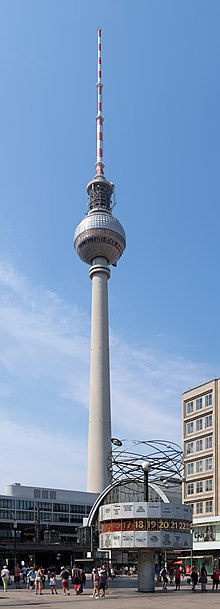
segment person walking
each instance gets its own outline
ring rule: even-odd
[[[27,577],[27,589],[34,589],[35,581],[35,576],[33,568],[32,567],[28,570]]]
[[[180,590],[180,585],[181,571],[179,565],[177,565],[175,569],[175,582],[176,588],[175,586],[175,591]]]
[[[207,591],[206,584],[207,586],[207,572],[205,564],[205,561],[202,565],[200,572],[201,588],[202,591]]]
[[[16,585],[16,589],[21,588],[20,583],[21,570],[18,564],[16,564],[14,570],[14,582]]]
[[[70,595],[69,584],[69,576],[70,574],[68,570],[64,565],[61,569],[60,578],[61,576],[62,583],[62,587],[64,595]]]
[[[53,571],[50,575],[50,578],[49,585],[51,589],[52,594],[58,594],[56,584],[56,576],[54,572]]]
[[[106,593],[107,583],[107,573],[105,567],[103,566],[100,570],[99,574],[100,576],[100,584],[99,588],[101,592],[102,590],[101,597],[103,597],[104,598]]]
[[[167,588],[167,586],[168,580],[166,567],[164,566],[161,571],[160,573],[162,580],[163,584],[162,582],[162,588],[166,590]]]
[[[213,571],[212,576],[211,574],[212,584],[212,591],[214,591],[214,589],[218,590],[219,581],[220,573],[219,575],[219,571],[216,567]]]
[[[4,592],[7,592],[8,587],[9,577],[10,576],[9,571],[7,565],[4,565],[1,571],[2,582],[3,581]]]
[[[80,570],[75,564],[72,570],[72,581],[73,585],[76,595],[80,594],[81,592],[82,587],[82,583]]]
[[[94,598],[100,598],[100,576],[99,576],[97,568],[93,568],[92,573],[93,593],[92,596]]]
[[[39,591],[40,596],[42,593],[42,572],[40,568],[38,566],[35,571],[35,594],[37,595]]]
[[[192,566],[191,577],[190,575],[191,579],[192,587],[192,591],[195,591],[195,588],[198,582],[198,574],[197,570],[196,570],[194,565]]]
[[[26,566],[24,565],[21,570],[23,581],[23,582],[26,588],[27,580],[27,572],[28,570]]]

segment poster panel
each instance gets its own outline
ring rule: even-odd
[[[134,515],[135,519],[136,517],[140,518],[143,517],[147,517],[147,503],[145,502],[135,502],[134,505]]]
[[[125,503],[121,504],[121,518],[133,518],[134,516],[134,503],[130,503]]]

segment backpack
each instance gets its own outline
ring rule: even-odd
[[[69,572],[66,570],[65,569],[62,573],[62,578],[66,580],[68,580],[69,576]]]

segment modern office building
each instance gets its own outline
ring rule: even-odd
[[[90,364],[90,396],[89,419],[88,456],[88,468],[87,487],[88,491],[101,493],[111,481],[111,415],[110,392],[109,341],[108,314],[108,281],[110,277],[110,265],[116,266],[126,246],[126,239],[124,230],[120,223],[112,214],[112,209],[114,205],[114,184],[106,179],[104,175],[103,148],[102,81],[101,46],[101,29],[98,28],[98,76],[97,83],[98,105],[96,121],[97,133],[96,176],[88,183],[87,190],[89,200],[87,214],[77,226],[74,237],[74,247],[81,260],[90,265],[89,273],[92,283],[91,347]]]
[[[8,559],[11,569],[16,558],[20,564],[22,560],[27,564],[40,564],[44,566],[55,565],[59,571],[62,564],[71,565],[76,559],[86,563],[86,548],[80,546],[78,530],[83,523],[83,519],[88,516],[94,503],[97,498],[97,494],[84,492],[24,486],[19,483],[6,486],[4,495],[0,495],[0,565]]]
[[[183,424],[183,449],[185,484],[183,486],[183,502],[191,505],[193,510],[193,556],[200,556],[200,562],[205,555],[207,563],[211,565],[216,561],[219,567],[220,547],[220,429],[220,379],[215,379],[184,392],[182,402]]]

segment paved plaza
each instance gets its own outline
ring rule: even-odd
[[[20,608],[40,606],[43,609],[52,609],[53,605],[57,609],[63,609],[66,605],[77,608],[88,609],[92,604],[107,605],[108,609],[187,609],[191,608],[194,609],[216,609],[220,604],[220,590],[217,592],[212,592],[210,582],[207,592],[201,592],[200,587],[193,593],[187,583],[183,582],[180,592],[174,590],[174,586],[165,591],[160,587],[156,587],[155,593],[137,593],[137,577],[123,577],[109,583],[109,587],[107,591],[106,598],[95,599],[91,598],[92,589],[90,581],[87,581],[85,591],[81,596],[76,596],[72,586],[70,596],[64,597],[60,582],[58,582],[58,595],[52,595],[50,589],[47,587],[41,596],[36,596],[34,591],[23,589],[15,589],[14,585],[10,586],[6,594],[0,587],[0,607],[16,607]]]

